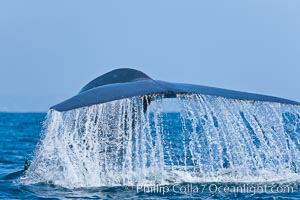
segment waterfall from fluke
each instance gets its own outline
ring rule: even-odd
[[[152,80],[147,75],[138,73],[125,81],[126,76],[119,78],[108,73],[108,78],[96,79],[83,88],[79,94],[64,102],[53,107],[48,113],[42,137],[37,147],[32,161],[25,175],[20,181],[27,184],[45,182],[69,188],[149,184],[170,184],[177,182],[264,182],[299,180],[300,164],[300,107],[298,102],[267,96],[186,84],[178,84]],[[164,112],[164,98],[173,98],[179,106],[178,112]]]

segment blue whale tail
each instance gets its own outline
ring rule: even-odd
[[[175,98],[177,94],[199,94],[223,97],[233,99],[257,101],[262,101],[282,103],[287,104],[300,105],[299,102],[281,98],[264,95],[250,93],[205,86],[182,83],[174,83],[158,80],[154,80],[144,73],[135,69],[125,68],[121,68],[109,72],[93,80],[83,87],[77,95],[50,108],[59,111],[66,111],[87,106],[128,98],[136,96],[143,96],[145,102],[149,102],[144,104],[144,111],[147,110],[147,106],[151,101],[151,95],[156,94],[163,94],[165,98]]]

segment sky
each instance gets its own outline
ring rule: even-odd
[[[176,82],[184,82],[277,96],[300,101],[300,85],[299,81],[300,69],[300,1],[296,0],[283,1],[273,0],[249,0],[207,1],[195,0],[179,1],[175,0],[151,1],[139,0],[113,1],[82,1],[68,0],[34,1],[0,0],[0,111],[15,112],[44,112],[54,105],[76,94],[86,83],[102,74],[114,69],[122,67],[134,68],[144,72],[154,79]]]

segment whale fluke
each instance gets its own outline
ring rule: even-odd
[[[154,80],[144,73],[135,69],[121,68],[122,69],[117,69],[107,73],[93,80],[83,87],[77,95],[69,99],[50,108],[59,111],[66,111],[74,109],[112,101],[137,96],[142,96],[156,94],[164,94],[164,98],[175,98],[177,94],[184,94],[193,93],[223,97],[233,99],[245,100],[262,101],[282,103],[287,104],[300,105],[299,102],[281,98],[264,95],[250,93],[205,86],[191,84],[179,83],[174,83],[157,80]],[[148,97],[144,97],[148,101],[152,100]],[[148,107],[143,105],[145,110]]]

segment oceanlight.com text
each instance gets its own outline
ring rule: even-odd
[[[210,183],[212,184],[185,184],[163,185],[154,184],[156,185],[139,185],[131,187],[126,187],[126,190],[131,190],[137,193],[152,194],[160,194],[164,195],[168,193],[173,193],[184,194],[191,193],[189,194],[196,193],[248,193],[252,194],[261,193],[291,193],[296,192],[294,186],[286,184],[287,185],[272,184],[274,185],[266,184],[256,184],[258,185],[250,184],[229,185],[225,185]]]

